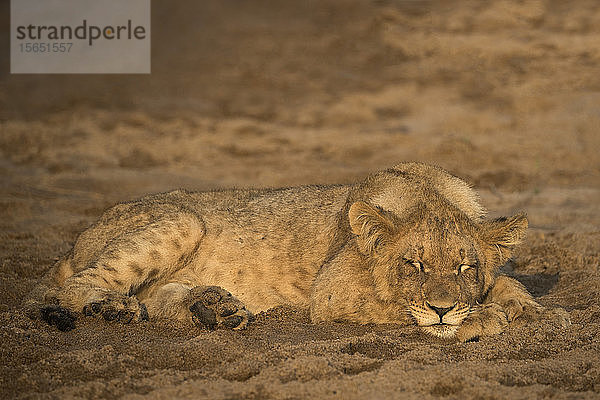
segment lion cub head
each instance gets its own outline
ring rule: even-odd
[[[477,309],[494,282],[498,267],[505,263],[510,256],[511,249],[522,240],[528,223],[525,214],[488,221],[481,218],[474,218],[459,205],[437,190],[427,187],[423,190],[412,191],[413,197],[394,210],[364,201],[355,201],[349,206],[348,215],[351,230],[356,236],[357,247],[367,260],[378,295],[383,302],[402,302],[417,324],[428,333],[441,337],[452,337],[468,315]],[[377,203],[386,203],[378,199]]]

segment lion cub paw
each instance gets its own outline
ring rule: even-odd
[[[524,325],[524,323],[528,322],[543,321],[547,321],[553,324],[559,328],[564,329],[568,328],[571,324],[570,319],[570,315],[567,311],[562,308],[550,308],[540,307],[534,315],[526,315],[517,319],[517,321],[520,321],[520,325]]]
[[[511,319],[509,315],[509,320],[516,326],[524,326],[530,323],[538,321],[548,321],[563,329],[570,327],[570,316],[568,312],[562,308],[547,308],[539,306],[537,307],[525,307],[522,312],[518,313]]]
[[[188,308],[192,314],[192,319],[195,324],[212,330],[218,328],[223,327],[229,329],[238,330],[246,328],[249,322],[254,319],[253,315],[247,310],[244,304],[227,291],[217,286],[210,286],[208,287],[196,287],[191,290],[192,305]]]
[[[553,308],[551,309],[545,309],[544,314],[544,318],[553,322],[561,328],[566,329],[571,325],[570,316],[569,312],[562,308]]]
[[[83,307],[83,314],[87,316],[96,316],[101,315],[106,321],[116,321],[127,324],[133,321],[141,321],[148,320],[148,313],[145,305],[141,303],[135,297],[119,296],[116,295],[112,296],[107,296],[105,299],[87,304]]]
[[[500,306],[494,303],[482,306],[481,308],[465,319],[457,331],[456,336],[462,342],[464,342],[476,339],[482,336],[488,336],[498,334],[504,331],[508,325],[508,318],[506,314]]]
[[[75,322],[77,318],[72,312],[65,308],[58,305],[48,305],[43,307],[40,311],[42,320],[46,321],[48,324],[56,326],[59,330],[64,332],[69,331],[75,328]]]

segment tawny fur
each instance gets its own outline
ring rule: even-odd
[[[521,214],[511,218],[486,221],[476,194],[465,182],[436,167],[415,163],[404,163],[370,176],[356,185],[310,186],[270,190],[236,190],[192,193],[182,190],[145,197],[139,200],[116,205],[79,236],[71,252],[58,262],[50,277],[54,284],[45,292],[44,301],[77,313],[93,314],[103,311],[106,318],[128,321],[142,318],[147,310],[150,318],[165,318],[190,323],[205,315],[208,306],[216,324],[238,329],[245,327],[253,314],[283,304],[309,308],[312,321],[349,321],[361,323],[415,323],[431,334],[463,340],[501,332],[510,321],[518,320],[522,315],[540,316],[543,310],[517,281],[505,276],[498,276],[498,269],[510,256],[512,248],[523,239],[528,220]]]

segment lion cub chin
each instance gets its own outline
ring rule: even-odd
[[[509,258],[514,247],[522,241],[528,224],[525,214],[488,221],[475,193],[465,182],[436,167],[415,163],[404,163],[371,175],[355,185],[309,186],[268,190],[237,190],[210,192],[174,191],[116,205],[105,212],[98,221],[80,235],[71,251],[59,261],[36,293],[44,295],[41,305],[34,295],[27,305],[45,320],[63,330],[74,329],[77,314],[125,323],[154,319],[166,319],[210,329],[220,328],[243,329],[253,320],[253,314],[283,304],[309,308],[313,322],[326,321],[415,324],[434,336],[464,340],[502,332],[509,323],[548,317],[568,326],[568,314],[560,309],[549,311],[542,308],[517,280],[498,274],[498,270]]]

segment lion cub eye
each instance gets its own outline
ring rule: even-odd
[[[467,270],[471,268],[472,268],[472,266],[467,264],[461,264],[458,269],[458,273],[461,274]]]
[[[423,272],[424,270],[424,268],[422,263],[418,261],[409,261],[407,262],[411,264],[418,270],[416,271]]]

